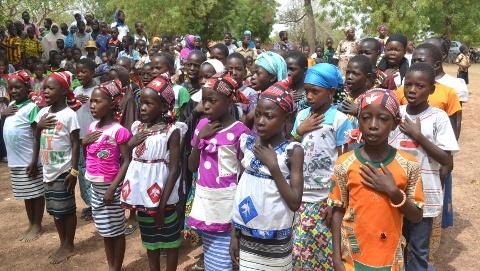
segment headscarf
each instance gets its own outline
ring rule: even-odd
[[[167,103],[168,108],[168,112],[166,117],[167,123],[171,123],[175,122],[175,115],[174,110],[175,100],[175,96],[172,84],[169,78],[167,78],[163,76],[159,76],[155,78],[145,87],[151,89],[157,92],[159,96],[163,98]]]
[[[76,99],[74,94],[72,90],[71,91],[71,86],[73,78],[73,74],[68,71],[63,71],[61,72],[54,72],[48,76],[50,77],[48,78],[52,78],[56,80],[61,86],[64,90],[67,90],[66,95],[66,100],[68,105],[72,110],[76,111],[83,105],[80,101]]]
[[[304,81],[304,83],[313,85],[327,89],[337,89],[343,82],[342,76],[338,68],[332,64],[326,63],[320,63],[315,65],[308,69]]]
[[[202,63],[202,65],[206,63],[207,63],[213,66],[216,73],[223,73],[225,71],[225,67],[222,62],[216,59],[209,59]]]
[[[401,43],[404,47],[405,49],[407,46],[408,40],[406,36],[397,33],[390,36],[385,44],[396,41]],[[399,66],[399,71],[402,83],[409,66],[408,61],[405,57],[404,57],[400,63]],[[388,63],[385,57],[383,57],[380,61],[378,65],[379,70],[384,71],[388,68]]]
[[[278,82],[286,79],[287,77],[287,65],[283,57],[276,53],[269,51],[263,53],[258,56],[255,62],[255,64],[261,67],[267,71],[269,73],[275,76],[276,76]]]
[[[180,55],[181,59],[183,60],[187,59],[191,51],[193,51],[195,48],[195,36],[190,34],[189,34],[184,37],[185,45],[183,49],[181,50]]]
[[[401,121],[401,116],[399,108],[399,103],[395,94],[391,90],[379,88],[374,88],[369,90],[360,96],[359,113],[367,106],[371,104],[381,105],[382,106],[389,111],[394,118],[394,119],[397,124]]]
[[[253,33],[249,30],[245,30],[243,33],[244,36],[251,36],[252,34]]]
[[[58,30],[59,31],[55,34],[50,30],[47,35],[44,36],[41,41],[42,46],[43,50],[43,58],[48,59],[48,58],[50,51],[54,50],[58,50],[57,43],[55,42],[59,39],[63,39],[64,41],[66,37],[61,33],[61,30],[59,25],[55,23],[53,23],[51,27],[56,26],[57,26]]]
[[[259,99],[267,99],[273,102],[279,106],[283,110],[288,113],[292,113],[294,110],[294,102],[293,97],[291,94],[290,86],[293,78],[289,77],[285,80],[277,82],[268,88],[260,94]]]
[[[230,75],[222,73],[221,74],[217,74],[210,78],[206,81],[203,87],[208,88],[221,93],[232,99],[236,103],[240,103],[245,104],[250,103],[248,99],[239,89],[239,85],[237,81],[233,79]]]
[[[99,89],[111,98],[114,105],[116,109],[117,112],[118,110],[119,103],[124,93],[123,90],[121,81],[117,79],[109,81],[103,83],[96,87]]]
[[[20,70],[13,73],[7,75],[7,80],[13,80],[13,79],[21,81],[27,86],[27,91],[30,91],[31,89],[32,82],[32,78],[29,73],[25,70]]]
[[[153,37],[152,40],[152,44],[161,44],[161,38],[159,37]]]

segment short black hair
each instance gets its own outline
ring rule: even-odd
[[[372,74],[374,68],[373,65],[368,57],[364,55],[354,55],[349,61],[349,63],[355,63],[359,64],[361,71],[366,74]]]
[[[287,31],[280,31],[279,33],[279,37],[283,37],[286,33],[287,35]]]
[[[195,56],[199,57],[202,63],[207,60],[207,57],[206,56],[202,51],[198,50],[194,50],[192,51],[191,51],[188,57]]]
[[[53,22],[51,18],[46,18],[45,21],[51,25]]]
[[[408,41],[407,37],[402,34],[398,33],[396,33],[392,35],[387,39],[386,44],[396,41],[402,44],[405,49],[407,46]]]
[[[82,65],[87,68],[87,69],[91,71],[95,71],[96,65],[94,61],[92,59],[88,58],[81,58],[77,63],[77,68],[80,65]]]
[[[289,58],[291,58],[295,60],[298,64],[300,67],[304,67],[306,69],[308,66],[308,62],[307,58],[304,53],[303,53],[299,51],[291,51],[286,54],[285,59],[286,60]]]
[[[449,51],[451,43],[450,39],[449,39],[445,37],[433,37],[425,40],[423,43],[427,43],[432,44],[438,48],[441,51],[443,58],[447,58]]]
[[[416,50],[420,50],[422,49],[428,51],[428,52],[433,59],[434,62],[440,61],[444,60],[443,59],[442,53],[438,47],[430,43],[422,43],[416,47],[414,51]]]
[[[375,46],[376,51],[379,52],[381,51],[381,44],[379,40],[375,38],[369,37],[370,38],[365,38],[360,41],[360,43],[373,43]]]
[[[229,32],[225,32],[224,35],[224,37],[228,35],[228,36],[232,37],[231,33]]]
[[[236,59],[240,60],[242,64],[244,67],[245,68],[247,63],[246,62],[246,58],[241,54],[237,52],[235,52],[233,53],[229,55],[228,54],[227,61],[229,61],[231,59]]]
[[[225,57],[228,57],[229,53],[229,49],[228,48],[225,44],[221,43],[219,43],[215,44],[212,48],[213,49],[217,49],[221,50],[221,51]]]
[[[421,72],[428,76],[429,81],[433,84],[435,83],[435,72],[432,66],[426,63],[415,63],[410,66],[406,73],[407,74],[411,72]]]
[[[85,23],[82,21],[78,21],[77,23],[77,27],[79,27],[81,25],[85,26]]]
[[[81,49],[75,46],[73,47],[72,48],[73,52],[78,51],[82,52],[81,51]]]
[[[152,56],[151,59],[156,58],[161,58],[165,59],[167,63],[170,67],[170,68],[174,68],[175,64],[175,60],[173,56],[169,53],[163,52],[159,52],[161,53],[157,53]]]

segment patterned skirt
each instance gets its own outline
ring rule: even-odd
[[[328,206],[326,200],[315,203],[303,202],[295,215],[293,235],[293,259],[294,267],[303,270],[324,270],[333,271],[332,252],[333,254],[332,241],[332,233],[325,223],[325,220],[321,218],[326,216],[327,208]]]
[[[91,200],[92,214],[95,225],[99,233],[103,237],[114,237],[119,236],[124,234],[125,228],[125,211],[120,205],[120,186],[115,190],[113,203],[110,205],[105,205],[103,201],[104,196],[106,192],[110,186],[110,184],[101,184],[91,183]]]
[[[167,206],[164,215],[164,225],[160,228],[156,226],[154,217],[141,211],[138,212],[138,221],[143,245],[147,250],[166,249],[170,249],[179,248],[182,242],[181,229],[181,224],[179,220],[175,206]]]
[[[229,251],[231,236],[231,232],[215,232],[199,231],[202,238],[203,243],[204,257],[204,265],[206,271],[232,271],[232,264],[231,257]]]
[[[76,210],[75,194],[67,191],[65,185],[64,181],[68,174],[69,173],[64,173],[55,180],[51,182],[44,183],[45,197],[45,205],[47,212],[51,215],[56,219],[62,219],[66,216],[70,215],[75,214]]]
[[[33,178],[28,175],[26,167],[15,167],[9,168],[10,172],[12,187],[13,194],[15,198],[21,200],[32,199],[44,196],[44,186],[43,181],[42,166],[38,166],[36,177]]]
[[[272,240],[265,240],[243,235],[240,236],[240,251],[239,255],[240,259],[240,271],[256,271],[260,270],[277,271],[292,271],[292,241],[291,237],[280,240],[270,239]]]

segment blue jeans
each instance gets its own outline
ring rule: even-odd
[[[431,235],[433,218],[428,217],[423,219],[418,223],[414,223],[410,222],[406,219],[404,219],[403,234],[407,241],[406,271],[428,271],[428,263],[430,235]]]
[[[79,178],[78,176],[81,195],[81,197],[87,206],[90,207],[91,197],[92,192],[91,191],[91,182],[86,179],[85,177],[86,167],[86,163],[84,153],[84,148],[80,146],[79,164]]]

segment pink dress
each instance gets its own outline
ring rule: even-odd
[[[201,151],[198,172],[198,178],[192,208],[187,223],[190,226],[199,230],[214,232],[225,232],[230,230],[233,205],[240,166],[241,153],[239,143],[240,135],[247,134],[251,131],[243,123],[236,121],[228,127],[221,130],[211,137],[206,139],[201,139],[197,147]],[[205,118],[200,120],[195,130],[191,143],[195,146],[199,132],[208,123],[208,119]]]

